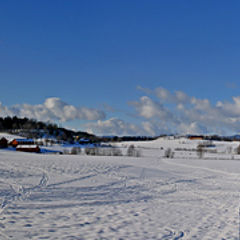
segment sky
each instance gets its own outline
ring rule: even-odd
[[[240,69],[239,65],[240,51],[240,33],[239,29],[240,15],[240,1],[204,0],[200,1],[182,0],[115,0],[83,0],[23,1],[11,0],[0,2],[0,117],[10,116],[27,117],[43,121],[55,122],[61,126],[77,130],[86,131],[99,135],[143,135],[154,136],[162,134],[218,134],[227,135],[240,133]]]

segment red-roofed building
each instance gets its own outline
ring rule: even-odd
[[[16,147],[16,151],[29,152],[33,152],[38,153],[40,152],[40,148],[36,145],[19,145]]]
[[[34,145],[34,141],[31,139],[15,139],[11,141],[10,144],[11,145],[14,147],[17,147],[19,145]]]

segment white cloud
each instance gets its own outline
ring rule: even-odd
[[[143,121],[141,124],[143,129],[145,133],[145,135],[154,136],[162,134],[167,134],[172,132],[171,125],[166,124],[166,122],[164,121],[149,120],[147,121]]]
[[[169,133],[213,133],[224,134],[239,133],[240,129],[240,96],[233,97],[231,102],[223,102],[219,101],[216,105],[212,105],[209,99],[200,99],[193,96],[189,96],[185,93],[181,91],[176,91],[173,93],[166,89],[160,87],[153,90],[147,89],[147,93],[152,97],[143,97],[131,104],[135,109],[139,117],[149,120],[146,128],[150,132],[155,132],[157,135],[165,124],[166,126],[164,129],[169,131]],[[153,98],[157,97],[158,101],[153,101]]]
[[[140,101],[131,102],[128,104],[134,106],[139,116],[146,118],[146,119],[159,118],[163,120],[166,120],[170,118],[173,119],[174,117],[171,112],[162,105],[162,104],[155,101],[146,96],[144,96],[140,98]]]
[[[191,122],[190,124],[182,122],[178,127],[178,131],[181,133],[188,134],[194,134],[199,133],[197,134],[202,134],[206,133],[207,129],[203,126],[202,126],[197,122]]]
[[[174,95],[173,95],[166,89],[161,87],[157,87],[159,88],[156,88],[154,92],[155,92],[156,96],[163,102],[170,102],[174,101]]]
[[[76,107],[72,105],[66,103],[59,98],[47,98],[43,104],[34,105],[26,104],[19,104],[9,107],[3,106],[0,102],[0,116],[4,117],[7,116],[11,116],[26,117],[44,121],[53,121],[58,120],[64,122],[72,120],[97,120],[105,118],[105,113],[99,110],[82,107]]]
[[[168,90],[162,87],[159,87],[153,90],[146,88],[145,88],[138,86],[137,89],[143,92],[148,95],[154,95],[159,99],[161,103],[182,103],[189,103],[191,99],[190,98],[187,94],[181,91],[175,91],[173,94]]]
[[[180,103],[185,103],[185,104],[189,103],[190,99],[190,97],[188,95],[181,91],[176,91],[175,94],[175,102],[179,104]]]
[[[121,136],[126,135],[141,135],[145,132],[135,124],[128,123],[120,119],[116,118],[112,118],[104,121],[99,120],[96,122],[86,124],[85,126],[88,132],[91,132],[102,135],[117,135]]]
[[[222,111],[226,116],[239,117],[240,115],[240,96],[236,97],[232,97],[233,101],[232,103],[228,102],[222,103],[224,102],[219,101],[217,104],[217,107],[222,110]]]
[[[156,128],[151,122],[145,121],[146,122],[142,122],[143,129],[147,132],[145,133],[149,133],[149,135],[154,136],[156,133]]]

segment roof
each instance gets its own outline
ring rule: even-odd
[[[20,139],[12,139],[17,141],[20,142],[33,142],[33,140],[31,139],[22,139],[18,138]]]
[[[40,148],[36,145],[18,145],[16,148],[18,149],[19,148]]]
[[[0,137],[0,141],[3,140],[9,141],[4,137]]]

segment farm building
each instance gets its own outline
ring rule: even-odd
[[[0,140],[0,148],[7,148],[8,146],[8,140],[6,138],[2,137]]]
[[[12,147],[17,147],[19,145],[33,145],[34,143],[35,142],[31,139],[13,139],[10,143],[10,145],[14,146]]]
[[[204,140],[204,137],[202,136],[189,136],[188,138],[191,140]]]
[[[36,145],[19,145],[16,147],[16,151],[29,152],[33,152],[38,153],[40,152],[40,148]]]

